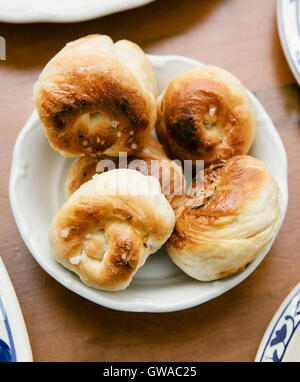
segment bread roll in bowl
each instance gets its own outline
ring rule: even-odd
[[[124,165],[128,168],[139,171],[144,175],[154,175],[159,181],[162,188],[162,192],[173,208],[175,208],[182,201],[185,196],[185,178],[181,167],[174,162],[168,159],[162,147],[154,137],[150,136],[146,144],[143,149],[132,156],[127,158],[119,157],[112,158],[107,156],[95,157],[87,156],[81,157],[75,161],[70,170],[65,185],[65,193],[67,198],[84,183],[89,180],[97,173],[101,173],[107,170],[120,167]]]
[[[279,228],[280,222],[280,212],[278,200],[278,185],[261,161],[250,156],[236,156],[223,163],[213,164],[204,170],[204,196],[199,191],[202,185],[196,186],[194,180],[185,201],[175,212],[176,218],[176,225],[174,231],[167,244],[167,250],[171,258],[183,271],[197,280],[208,281],[220,279],[234,274],[244,269],[246,265],[254,261],[272,239]]]
[[[220,68],[212,66],[204,66],[182,74],[171,81],[158,99],[158,121],[156,127],[157,135],[171,159],[193,160],[194,165],[196,160],[204,160],[206,165],[221,159],[227,159],[235,155],[247,154],[255,136],[256,126],[255,113],[245,89],[239,80],[230,73]]]
[[[93,179],[83,184],[63,205],[55,215],[49,229],[49,241],[55,260],[79,275],[82,281],[89,286],[103,290],[112,291],[124,289],[129,285],[134,274],[144,263],[149,255],[157,251],[165,242],[173,231],[175,220],[174,213],[170,205],[161,192],[160,185],[157,179],[151,176],[144,176],[140,172],[128,169],[118,169],[95,175]]]
[[[156,119],[156,103],[157,87],[153,69],[145,54],[138,45],[126,40],[122,40],[115,43],[106,35],[90,35],[69,43],[57,54],[50,60],[41,73],[34,87],[35,104],[51,146],[65,156],[92,155],[106,154],[112,156],[118,156],[120,151],[131,154],[142,148],[145,138],[149,136]]]

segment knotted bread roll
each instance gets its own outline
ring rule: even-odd
[[[128,169],[118,169],[95,175],[93,179],[83,184],[63,205],[55,215],[49,229],[49,240],[54,258],[70,270],[78,274],[83,282],[89,286],[103,290],[114,291],[126,288],[130,283],[134,274],[144,263],[149,255],[157,251],[169,237],[173,230],[175,222],[174,213],[170,205],[161,192],[158,180],[151,176],[144,176],[139,172]]]
[[[153,69],[146,56],[139,46],[127,40],[123,40],[113,43],[110,37],[103,35],[90,35],[69,43],[47,63],[35,85],[34,90],[35,104],[51,146],[65,156],[70,156],[104,154],[112,156],[118,156],[120,151],[132,154],[143,146],[144,139],[149,136],[156,119],[156,103],[157,87]]]
[[[185,180],[184,175],[180,166],[174,162],[168,159],[162,147],[154,137],[150,136],[147,141],[143,149],[134,155],[125,159],[124,157],[114,158],[105,156],[99,157],[93,157],[89,156],[81,157],[75,161],[70,170],[65,186],[65,193],[67,198],[84,183],[92,178],[96,173],[100,173],[114,168],[118,168],[123,165],[128,168],[139,171],[143,174],[155,176],[159,181],[162,188],[162,192],[174,209],[183,199],[185,195]]]
[[[234,155],[239,155],[247,153],[254,139],[256,127],[255,114],[245,88],[237,78],[225,70],[212,66],[204,66],[182,74],[171,81],[158,99],[158,120],[156,128],[157,134],[166,151],[172,159],[193,160],[194,165],[196,160],[204,160],[206,165],[221,159],[227,159]]]
[[[272,239],[278,230],[280,223],[280,211],[278,201],[278,185],[261,161],[249,156],[236,156],[223,163],[214,164],[204,170],[204,190],[199,179],[197,187],[194,179],[185,202],[175,211],[176,219],[176,225],[173,233],[167,244],[167,250],[172,260],[186,273],[196,279],[203,281],[209,281],[224,278],[242,270],[258,256]]]

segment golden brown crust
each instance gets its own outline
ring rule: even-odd
[[[66,181],[65,188],[65,194],[67,199],[83,184],[92,179],[97,172],[96,170],[99,159],[98,157],[85,156],[77,159],[73,164],[70,170]],[[111,160],[115,161],[118,159],[112,157]],[[104,157],[107,158],[109,157]]]
[[[126,288],[139,267],[143,265],[147,257],[154,252],[165,242],[172,232],[175,221],[174,214],[171,207],[159,190],[159,184],[155,178],[144,176],[136,171],[121,169],[97,175],[90,181],[86,183],[69,198],[55,215],[49,229],[49,240],[54,258],[66,267],[79,275],[85,284],[103,290],[118,290]],[[139,181],[145,186],[149,183],[155,186],[156,193],[151,194],[143,193],[133,194],[116,192],[114,187],[126,178],[130,184],[138,176]],[[115,178],[119,172],[120,179]]]
[[[268,172],[264,168],[262,162],[249,156],[237,156],[226,161],[217,162],[204,169],[204,191],[201,210],[195,202],[198,198],[196,196],[199,189],[197,188],[196,179],[194,178],[188,191],[186,203],[191,202],[192,208],[187,210],[189,214],[204,217],[209,220],[213,220],[219,217],[229,215],[234,213],[238,213],[240,207],[244,207],[245,199],[248,203],[252,199],[256,197],[264,185],[269,176]]]
[[[166,89],[159,99],[158,104],[158,119],[156,130],[160,141],[171,158],[183,160],[204,160],[206,166],[220,159],[227,159],[234,155],[239,155],[247,153],[253,141],[256,127],[255,114],[247,94],[242,84],[233,75],[222,69],[210,66],[205,66],[180,75],[169,83]]]
[[[143,149],[126,160],[127,168],[135,169],[146,175],[153,175],[158,179],[162,187],[162,191],[174,209],[183,200],[185,193],[185,182],[183,173],[180,166],[168,159],[162,147],[156,139],[150,136]],[[120,164],[119,158],[114,158],[105,156],[99,157],[94,157],[86,156],[78,159],[72,166],[67,179],[65,189],[67,198],[84,183],[92,178],[94,174],[102,172],[108,168],[102,168],[97,164],[102,160],[111,161],[115,168],[119,168]],[[124,164],[124,157],[121,159]]]
[[[66,45],[45,67],[36,83],[34,91],[36,107],[50,143],[54,149],[67,156],[88,155],[98,155],[105,154],[115,156],[121,151],[133,153],[141,148],[144,140],[149,134],[154,125],[156,117],[156,104],[154,91],[156,87],[153,70],[146,57],[138,46],[125,40],[114,44],[108,36],[92,35],[80,39]],[[139,78],[130,68],[131,64],[122,62],[125,50],[130,49],[132,60],[142,73]],[[146,80],[143,74],[144,70],[148,71]],[[118,46],[121,53],[118,57]]]
[[[243,269],[246,265],[254,260],[276,233],[280,220],[280,212],[278,202],[278,186],[261,161],[249,156],[236,156],[224,162],[213,164],[204,170],[204,189],[201,183],[194,180],[188,192],[186,199],[175,212],[176,220],[175,229],[167,245],[168,252],[175,263],[194,278],[205,281],[218,279],[229,276]]]

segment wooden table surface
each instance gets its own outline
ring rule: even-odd
[[[1,129],[0,152],[1,163],[0,172],[1,185],[0,194],[0,236],[1,255],[8,269],[21,305],[29,334],[35,361],[252,361],[269,321],[288,292],[299,282],[300,270],[300,125],[300,114],[299,89],[288,67],[279,42],[276,23],[276,0],[157,0],[147,6],[87,22],[70,24],[42,24],[20,25],[0,24],[0,35],[5,36],[7,47],[7,61],[0,61],[0,101]],[[32,87],[43,66],[66,42],[91,33],[109,34],[114,40],[125,38],[135,41],[143,47],[146,52],[157,54],[180,54],[223,67],[238,76],[247,87],[256,94],[272,118],[285,144],[289,162],[289,207],[284,223],[272,249],[260,265],[245,281],[223,295],[200,306],[179,312],[156,314],[119,312],[98,306],[67,290],[44,272],[31,256],[19,234],[9,206],[8,187],[12,150],[17,136],[33,109]]]

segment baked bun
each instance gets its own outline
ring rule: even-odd
[[[127,169],[118,169],[95,175],[92,179],[81,186],[63,205],[54,217],[49,230],[49,240],[54,258],[70,270],[78,274],[83,282],[89,286],[103,290],[112,291],[124,289],[129,285],[134,274],[144,263],[149,255],[157,251],[165,242],[172,232],[175,222],[174,212],[161,192],[158,180],[151,176],[144,176],[139,172]]]
[[[119,168],[124,166],[131,169],[140,171],[144,175],[152,175],[159,179],[162,188],[162,192],[170,203],[174,209],[182,201],[185,196],[185,179],[181,167],[174,162],[168,159],[162,147],[154,137],[150,136],[144,148],[133,156],[127,158],[119,157],[114,158],[105,156],[99,157],[93,157],[89,156],[81,157],[75,161],[70,170],[65,186],[65,193],[67,198],[84,183],[92,178],[96,173],[100,173],[115,168]]]
[[[182,74],[170,82],[165,90],[158,99],[158,120],[156,129],[158,137],[171,159],[192,160],[194,165],[196,160],[204,160],[206,166],[220,159],[227,159],[235,155],[242,155],[247,153],[254,139],[256,128],[255,114],[245,88],[237,78],[225,70],[212,66],[204,66]]]
[[[90,35],[69,43],[57,54],[46,65],[34,87],[35,104],[51,146],[65,156],[70,156],[104,154],[112,156],[118,156],[120,151],[132,154],[141,148],[145,139],[149,136],[156,119],[156,103],[157,87],[153,69],[145,54],[138,45],[126,40],[121,40],[115,43],[106,35]]]
[[[223,163],[214,164],[204,170],[204,196],[201,192],[201,181],[197,187],[194,180],[184,203],[175,211],[176,219],[176,224],[174,232],[168,242],[167,250],[171,258],[183,271],[197,280],[208,281],[220,279],[234,274],[244,269],[246,265],[254,261],[272,239],[279,228],[280,220],[280,211],[278,201],[278,188],[277,184],[261,161],[250,156],[236,156]]]

